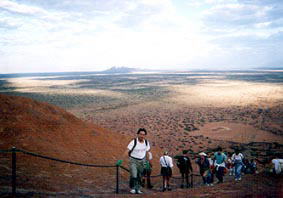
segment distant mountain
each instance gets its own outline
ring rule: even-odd
[[[139,69],[134,68],[122,67],[110,67],[112,68],[103,71],[103,73],[128,73],[137,72],[141,70]]]
[[[113,74],[118,73],[137,73],[141,72],[141,73],[145,72],[143,73],[159,72],[168,72],[168,70],[159,70],[143,69],[136,68],[124,67],[110,67],[112,68],[103,71],[100,73],[109,73]]]

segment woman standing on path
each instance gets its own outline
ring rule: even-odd
[[[210,186],[214,185],[210,182],[212,181],[211,179],[211,175],[210,164],[206,154],[203,152],[202,152],[198,155],[200,156],[196,161],[197,165],[198,163],[200,174],[202,177],[204,185]]]
[[[241,179],[241,172],[243,165],[243,161],[244,157],[242,153],[240,153],[238,149],[236,149],[234,154],[232,156],[232,158],[231,158],[235,168],[235,181],[240,181]]]
[[[160,160],[161,170],[161,174],[163,177],[163,187],[162,191],[164,192],[166,189],[170,191],[171,190],[170,185],[170,179],[172,175],[173,159],[169,156],[167,151],[165,151],[163,156],[161,156]]]

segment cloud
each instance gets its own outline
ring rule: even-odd
[[[272,46],[277,42],[281,43],[281,39],[276,35],[282,31],[282,19],[279,14],[282,4],[277,4],[272,0],[268,1],[226,0],[206,0],[202,1],[196,0],[177,1],[169,0],[109,0],[105,1],[99,0],[36,0],[2,0],[0,6],[0,49],[6,53],[0,55],[0,67],[8,65],[15,71],[23,69],[27,71],[72,70],[100,70],[113,66],[122,66],[155,68],[172,68],[172,66],[180,68],[204,66],[211,67],[230,65],[250,65],[260,60],[252,56],[250,57],[246,54],[265,54],[261,59],[266,59],[272,51]],[[247,59],[247,64],[243,63]]]
[[[2,19],[0,19],[0,29],[11,30],[16,30],[19,26],[13,24],[8,21],[6,21]]]
[[[249,0],[239,0],[239,2],[248,4],[252,5],[256,5],[261,7],[263,6],[267,6],[271,8],[267,11],[265,19],[265,22],[260,23],[256,24],[255,28],[256,27],[263,28],[278,28],[283,27],[283,14],[282,16],[283,10],[283,1],[277,0],[257,0],[253,1]]]
[[[230,49],[234,48],[240,51],[258,51],[257,48],[266,50],[266,54],[272,54],[274,46],[274,42],[273,36],[277,34],[283,30],[283,16],[278,16],[278,11],[282,9],[283,3],[278,3],[278,1],[259,1],[239,0],[235,3],[225,3],[223,2],[215,4],[203,12],[203,22],[205,26],[203,30],[204,34],[210,35],[211,43],[215,44],[219,47],[225,49]],[[280,38],[279,43],[283,42]]]
[[[43,9],[33,6],[29,6],[17,3],[12,1],[6,0],[1,0],[0,3],[0,8],[6,10],[10,12],[21,14],[33,15],[38,14],[46,14],[47,12]]]
[[[283,5],[282,1],[276,1],[252,0],[254,1],[248,0],[238,0],[237,3],[226,3],[216,4],[211,7],[203,12],[203,21],[208,25],[216,27],[227,27],[250,28],[250,27],[257,28],[267,28],[265,27],[274,28],[282,27],[283,13]]]
[[[201,32],[207,38],[209,43],[216,49],[210,54],[212,55],[204,60],[196,60],[195,64],[206,65],[218,65],[222,67],[229,65],[228,67],[255,67],[264,63],[270,62],[269,59],[282,60],[281,55],[283,52],[283,39],[282,35],[283,27],[282,25],[283,19],[282,13],[283,1],[247,0],[228,1],[216,0],[206,0],[202,5],[198,5],[198,9],[202,8],[201,21],[202,19],[203,24]]]
[[[233,4],[224,4],[226,5],[215,6],[204,12],[204,19],[205,23],[217,27],[221,26],[228,27],[242,26],[243,27],[250,26],[251,24],[267,22],[268,18],[268,12],[273,8],[268,6],[262,7],[255,5]]]

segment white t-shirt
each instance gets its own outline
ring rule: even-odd
[[[213,160],[209,157],[210,158],[207,158],[211,167],[213,164]]]
[[[283,167],[280,166],[283,166],[283,159],[273,159],[272,162],[274,165],[274,167],[276,174],[280,174],[282,170]]]
[[[140,159],[144,159],[146,156],[146,152],[150,150],[150,146],[148,141],[147,140],[147,144],[146,146],[145,139],[143,143],[139,143],[138,138],[136,139],[137,143],[133,151],[132,151],[130,156],[134,158]],[[133,150],[132,149],[134,145],[134,140],[132,140],[127,147],[129,150]]]
[[[244,157],[242,153],[239,153],[238,155],[234,153],[232,156],[232,161],[235,162],[242,162],[242,161]]]
[[[173,162],[171,157],[166,155],[164,157],[163,155],[160,159],[160,165],[163,167],[167,167],[168,166],[172,168],[173,166]],[[166,163],[165,162],[166,159]],[[167,163],[167,165],[165,164]]]

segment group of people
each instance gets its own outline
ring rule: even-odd
[[[239,155],[235,155],[234,158],[240,158],[242,163],[240,165],[242,166],[237,166],[239,172],[239,167],[242,173],[243,174],[253,174],[257,173],[257,164],[255,160],[254,159],[248,160],[250,159],[244,158],[245,157],[241,154],[237,154]],[[234,166],[235,162],[233,164],[232,158],[230,158],[228,157],[227,163],[227,167],[229,171],[229,175],[235,175],[235,170],[236,166],[235,165]],[[237,162],[237,159],[235,159],[233,160]],[[239,153],[239,151],[235,151],[238,153]]]
[[[134,194],[142,194],[141,188],[143,185],[144,187],[147,179],[147,188],[152,188],[153,187],[150,181],[150,177],[152,166],[151,162],[152,158],[152,154],[150,151],[150,143],[145,138],[148,132],[143,127],[137,130],[137,138],[133,139],[128,145],[124,156],[128,155],[129,159],[130,179],[130,192]],[[244,166],[244,155],[239,150],[235,150],[235,153],[229,159],[220,146],[215,153],[207,154],[203,152],[199,153],[195,162],[198,166],[200,175],[202,176],[203,184],[208,186],[212,186],[214,181],[214,174],[218,180],[218,183],[223,183],[223,179],[224,175],[228,170],[232,171],[236,181],[240,181]],[[191,187],[191,183],[189,181],[189,177],[193,170],[191,161],[186,150],[184,150],[182,155],[176,157],[179,170],[182,177],[181,188],[187,187],[187,188]],[[162,191],[171,190],[170,183],[170,178],[172,177],[173,159],[169,155],[168,151],[165,151],[159,160],[161,168],[160,173],[163,178],[163,182]]]

